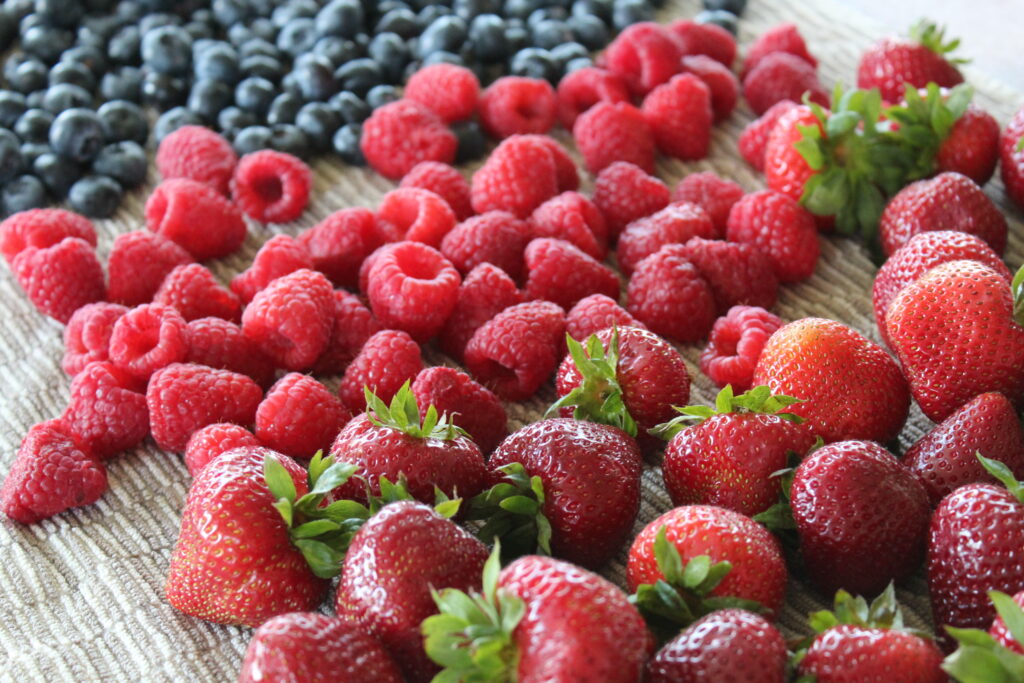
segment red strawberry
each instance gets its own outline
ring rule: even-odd
[[[1019,206],[1024,208],[1024,144],[1020,142],[1024,137],[1024,107],[1021,107],[1007,125],[1000,138],[1000,173],[1008,196]]]
[[[693,264],[686,257],[686,247],[681,244],[666,244],[655,253],[640,261],[628,284],[627,295],[627,310],[653,332],[681,342],[696,342],[705,336],[713,324],[715,313],[714,297],[710,287]]]
[[[377,639],[342,619],[309,612],[294,612],[271,618],[255,630],[248,645],[239,675],[238,683],[257,683],[273,680],[292,680],[298,683],[327,683],[339,679],[373,681],[383,683],[403,683],[400,669]]]
[[[1000,614],[995,618],[989,630],[990,635],[1003,646],[1018,654],[1024,655],[1024,638],[1019,638],[1020,634],[1019,627],[1008,627],[1007,621],[1011,621],[1014,614],[1016,619],[1020,619],[1019,613],[1024,605],[1024,591],[1020,591],[1011,598],[1005,594],[999,597],[990,595],[996,605],[997,610]],[[1002,615],[1006,607],[1014,613],[1005,619]],[[1008,602],[1012,600],[1016,605],[1016,610],[1011,609]]]
[[[352,539],[346,557],[335,600],[335,607],[339,616],[358,625],[380,640],[399,665],[409,681],[427,681],[438,669],[424,654],[420,623],[438,611],[431,594],[446,588],[466,590],[479,588],[481,573],[488,554],[485,546],[466,531],[423,504],[410,501],[399,501],[385,506],[365,523]]]
[[[972,104],[954,124],[939,148],[936,157],[937,169],[942,172],[957,172],[966,176],[979,185],[984,185],[993,175],[999,156],[999,142],[1000,132],[998,122],[988,113]]]
[[[774,333],[762,351],[754,371],[753,385],[768,385],[773,393],[791,396],[804,401],[791,407],[790,411],[806,419],[811,430],[828,442],[855,439],[875,440],[884,444],[898,435],[909,413],[910,392],[897,364],[883,349],[852,329],[838,322],[820,318],[805,318],[786,325]]]
[[[884,101],[895,102],[902,99],[907,84],[915,88],[923,87],[932,82],[941,87],[951,87],[963,82],[963,77],[956,67],[957,60],[949,61],[945,56],[959,45],[959,39],[944,43],[944,30],[936,25],[923,21],[911,27],[909,39],[899,38],[886,38],[873,45],[862,54],[857,70],[857,86],[863,89],[878,88]]]
[[[681,414],[658,428],[658,433],[669,439],[662,467],[665,485],[674,505],[701,504],[722,506],[749,516],[763,512],[778,501],[782,480],[777,473],[787,467],[791,456],[802,457],[814,443],[814,435],[800,424],[804,421],[786,409],[799,401],[786,396],[772,396],[767,387],[761,386],[736,396],[730,386],[718,393],[715,407],[693,406],[677,409]]]
[[[938,266],[901,291],[891,303],[886,315],[887,332],[902,365],[914,397],[924,413],[934,421],[942,421],[978,393],[998,390],[1018,406],[1024,399],[1024,328],[1015,318],[1014,295],[999,272],[975,261],[953,261]]]
[[[799,105],[780,115],[776,123],[768,134],[764,154],[764,164],[763,168],[768,188],[787,195],[795,200],[800,200],[809,179],[815,175],[815,171],[794,145],[804,137],[801,127],[815,127],[824,136],[824,126],[810,106]]]
[[[468,433],[484,455],[489,455],[507,435],[507,415],[504,407],[496,395],[470,378],[467,374],[454,368],[436,366],[420,370],[410,388],[420,407],[421,416],[425,416],[432,404],[438,412],[448,416]]]
[[[996,609],[997,615],[987,632],[976,628],[960,629],[947,625],[946,629],[959,643],[959,648],[944,661],[943,669],[957,681],[990,680],[1011,681],[1019,677],[1019,672],[1024,662],[1024,613],[1024,590],[1012,597],[1000,591],[990,591],[988,595]]]

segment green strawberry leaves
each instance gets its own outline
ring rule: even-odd
[[[1024,505],[1024,483],[1018,481],[1012,472],[1006,465],[999,461],[987,458],[976,452],[975,456],[979,460],[986,471],[1006,487],[1008,491],[1012,494]]]
[[[439,416],[434,405],[429,406],[421,421],[418,403],[410,387],[408,379],[393,397],[389,405],[375,395],[369,387],[363,387],[367,407],[366,416],[375,426],[392,428],[416,438],[427,439],[451,440],[461,436],[467,436],[467,432],[454,424],[445,413]]]
[[[949,54],[958,48],[961,42],[958,38],[945,41],[945,31],[944,27],[922,18],[913,24],[908,33],[910,38],[924,47],[939,55],[943,56],[948,62],[955,65],[967,63],[971,61],[963,58],[950,58]]]
[[[1024,680],[1024,655],[1011,651],[993,638],[988,632],[977,629],[963,629],[946,626],[946,630],[959,642],[959,648],[944,660],[943,669],[960,683],[1019,683]],[[1009,595],[996,591],[990,591],[989,596],[1012,637],[1017,643],[1024,644],[1024,611]]]
[[[619,357],[618,328],[613,326],[612,335],[606,350],[596,334],[589,337],[584,346],[570,335],[566,334],[566,343],[572,360],[581,376],[581,383],[550,406],[545,416],[557,415],[562,407],[574,407],[573,414],[574,419],[593,421],[618,427],[634,438],[637,434],[637,425],[624,404],[623,391],[616,375]]]
[[[1018,325],[1024,325],[1024,264],[1017,271],[1014,276],[1011,283],[1011,290],[1014,302],[1013,317]],[[1024,143],[1024,137],[1022,137],[1022,143]]]
[[[726,385],[717,395],[715,407],[696,405],[674,408],[681,415],[651,429],[650,433],[663,439],[668,440],[684,429],[716,415],[735,413],[757,413],[773,415],[799,424],[804,422],[804,418],[785,410],[790,406],[804,401],[793,397],[782,395],[772,395],[770,388],[764,385],[755,387],[737,396],[730,385]]]
[[[528,554],[552,555],[550,543],[552,531],[550,522],[542,511],[546,498],[542,482],[539,476],[530,476],[521,463],[510,463],[499,468],[506,480],[477,495],[469,501],[467,519],[485,521],[476,534],[484,542],[490,544],[501,540],[505,560]]]
[[[841,624],[872,628],[905,630],[902,612],[896,599],[894,584],[890,582],[886,589],[869,604],[861,595],[855,597],[841,588],[835,595],[833,609],[815,612],[809,615],[809,623],[818,634]]]
[[[936,172],[936,156],[942,144],[948,137],[953,127],[966,111],[973,97],[973,88],[965,83],[955,86],[944,96],[940,87],[934,83],[928,83],[923,97],[918,89],[908,85],[905,91],[904,102],[885,109],[885,116],[898,124],[898,129],[892,134],[894,139],[900,142],[914,161],[909,171],[908,180],[926,177]]]

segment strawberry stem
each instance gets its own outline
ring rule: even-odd
[[[486,520],[476,535],[486,543],[496,543],[501,540],[505,561],[527,554],[551,555],[551,524],[543,512],[546,496],[540,476],[530,476],[522,464],[517,462],[497,468],[505,475],[506,481],[499,483],[469,500],[468,520]]]
[[[701,405],[694,405],[674,408],[680,415],[649,430],[652,435],[668,440],[681,431],[716,415],[739,413],[755,413],[775,415],[780,418],[799,424],[804,423],[805,419],[785,409],[804,400],[784,395],[773,395],[769,387],[765,385],[758,386],[736,396],[731,385],[727,384],[716,396],[716,404],[714,408]]]
[[[986,631],[970,628],[957,628],[946,626],[946,631],[958,641],[958,648],[943,661],[943,669],[959,683],[989,683],[996,681],[1009,683],[1024,680],[1024,656],[1005,647]],[[1024,611],[1011,596],[997,591],[990,591],[989,596],[1014,640],[1024,646]]]

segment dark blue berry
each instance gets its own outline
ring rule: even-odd
[[[366,100],[367,103],[373,110],[388,103],[401,99],[401,93],[395,86],[389,85],[378,85],[373,88],[367,93]]]
[[[249,77],[239,82],[235,90],[235,103],[241,108],[259,115],[264,115],[277,93],[272,82],[266,79],[258,77]]]
[[[510,64],[510,72],[514,75],[548,80],[549,82],[556,83],[560,76],[560,66],[549,51],[539,48],[524,48],[516,53],[512,58]]]
[[[374,29],[375,33],[389,32],[394,33],[407,40],[418,34],[420,30],[420,25],[416,16],[412,11],[406,8],[395,8],[383,14],[377,23]]]
[[[149,129],[148,120],[142,108],[132,102],[124,100],[115,100],[104,103],[97,111],[103,129],[106,142],[132,141],[143,144],[147,141]]]
[[[276,124],[289,123],[294,123],[296,115],[302,107],[304,103],[302,98],[289,93],[282,93],[273,100],[266,114],[266,120],[268,124],[272,126]]]
[[[538,22],[533,25],[531,29],[531,35],[534,45],[541,48],[550,50],[557,46],[573,41],[573,34],[567,22],[559,20],[550,19]]]
[[[363,8],[358,0],[333,0],[328,3],[317,13],[315,21],[315,30],[318,37],[334,36],[345,38],[353,38],[361,29],[364,23],[364,15]]]
[[[613,0],[574,0],[571,9],[571,13],[573,17],[592,17],[597,19],[606,24],[610,23],[612,19]]]
[[[367,162],[361,150],[360,146],[362,127],[360,123],[350,123],[339,128],[333,137],[333,146],[335,151],[344,162],[356,166],[365,166]]]
[[[264,126],[254,125],[242,129],[235,136],[233,142],[233,146],[237,154],[242,155],[262,149],[269,149],[272,134],[270,129]]]
[[[13,129],[21,140],[29,142],[47,142],[49,129],[54,119],[54,113],[40,108],[26,110],[15,122]]]
[[[143,78],[141,69],[131,66],[124,66],[103,75],[100,85],[100,95],[103,100],[126,100],[134,102],[140,101]]]
[[[468,28],[466,22],[460,17],[452,15],[438,17],[426,28],[420,36],[417,45],[417,55],[422,58],[439,51],[456,52],[461,49],[468,36]]]
[[[4,215],[9,215],[22,211],[43,207],[46,203],[46,189],[42,181],[33,175],[22,175],[5,183],[0,194],[0,201]]]
[[[472,21],[475,17],[486,14],[494,15],[501,11],[501,4],[500,0],[455,0],[452,4],[453,13],[468,22]]]
[[[11,131],[4,129],[0,129],[0,183],[5,182],[20,173],[24,166],[24,161],[22,156],[18,139]]]
[[[506,35],[506,25],[503,19],[495,14],[480,14],[474,18],[470,24],[468,32],[468,38],[472,52],[475,58],[486,63],[492,63],[504,61],[509,53],[509,45]]]
[[[229,43],[219,42],[198,53],[194,51],[193,72],[196,79],[213,79],[232,86],[239,80],[240,74],[239,58],[236,50]]]
[[[24,95],[15,91],[7,90],[0,90],[0,126],[7,128],[13,128],[16,121],[27,111],[26,99]]]
[[[298,19],[314,18],[319,10],[318,3],[312,0],[288,0],[290,1],[278,5],[274,8],[270,18],[274,26],[281,30],[285,28],[288,24]]]
[[[338,83],[340,89],[349,91],[361,96],[368,92],[374,86],[383,83],[384,77],[380,67],[374,60],[367,58],[360,58],[347,62],[334,71],[334,76]]]
[[[75,64],[80,65],[88,69],[94,80],[101,77],[107,70],[109,66],[105,53],[98,47],[93,45],[84,45],[80,44],[67,50],[61,55],[59,64]]]
[[[453,15],[450,8],[442,5],[432,5],[428,4],[419,11],[417,15],[417,19],[420,25],[425,28],[428,27],[435,21],[441,17]]]
[[[112,216],[120,204],[123,192],[121,185],[112,178],[106,176],[90,174],[83,177],[73,184],[68,193],[69,202],[73,209],[86,216],[94,218],[106,218]]]
[[[508,48],[508,53],[513,55],[524,49],[529,48],[530,38],[529,32],[524,26],[518,25],[514,25],[510,22],[506,22],[506,29],[505,38]]]
[[[738,17],[743,14],[746,7],[746,0],[703,0],[703,5],[704,9],[713,11],[716,10],[723,10],[732,13]]]
[[[644,21],[651,21],[654,17],[652,6],[645,0],[614,0],[612,16],[612,26],[617,31],[621,31],[633,24]]]
[[[146,179],[148,161],[145,151],[139,144],[129,141],[123,141],[108,145],[102,149],[93,162],[91,172],[112,177],[125,188],[132,188],[141,185]]]
[[[338,90],[338,84],[334,74],[334,65],[325,57],[307,53],[302,60],[296,64],[293,70],[296,82],[304,98],[311,101],[325,101]]]
[[[244,21],[249,18],[251,9],[246,0],[213,0],[211,7],[215,21],[223,27],[241,26]]]
[[[178,106],[170,109],[161,114],[154,125],[153,130],[154,139],[158,144],[168,135],[178,129],[187,125],[203,125],[204,122],[198,114],[182,106]]]
[[[122,28],[109,39],[108,46],[108,54],[111,60],[119,64],[138,65],[140,58],[141,35],[137,26],[129,25]]]
[[[84,12],[81,1],[76,0],[35,0],[33,11],[51,25],[65,27],[73,27],[82,19]]]
[[[63,61],[53,66],[48,75],[48,81],[50,86],[66,83],[76,85],[90,92],[96,89],[96,79],[92,72],[83,64]]]
[[[589,50],[595,51],[604,47],[609,41],[609,33],[607,25],[597,17],[591,16],[579,16],[573,15],[567,22],[575,40]]]
[[[529,29],[534,29],[536,25],[542,22],[552,20],[561,22],[568,18],[569,14],[565,8],[555,6],[541,8],[534,11],[527,17],[526,24]]]
[[[228,84],[220,81],[208,79],[194,81],[185,106],[198,114],[206,121],[213,121],[221,110],[232,103],[234,95],[233,90]]]
[[[166,74],[154,72],[149,72],[144,74],[140,90],[140,95],[143,102],[163,110],[179,105],[185,102],[188,92],[187,82],[182,78]]]
[[[47,90],[37,90],[26,95],[26,106],[31,109],[34,108],[44,108],[44,104]]]
[[[43,108],[57,114],[69,109],[87,107],[92,104],[93,98],[90,92],[79,86],[64,83],[53,86],[47,89],[42,102]]]
[[[590,54],[586,47],[576,42],[567,42],[557,46],[550,50],[553,59],[563,66],[573,59],[582,58],[589,58]]]
[[[247,127],[256,125],[258,121],[257,117],[251,113],[240,109],[235,106],[230,106],[222,110],[217,117],[217,127],[227,138],[232,138],[241,130]]]
[[[435,51],[426,56],[421,63],[421,67],[442,63],[451,64],[459,66],[466,66],[466,62],[461,55],[453,52],[445,51]]]
[[[565,65],[564,70],[565,75],[584,68],[589,68],[594,66],[593,60],[589,57],[580,57],[569,60]]]
[[[353,41],[336,37],[329,37],[320,38],[314,46],[312,53],[319,56],[325,57],[332,65],[335,68],[348,61],[356,58],[360,56],[360,50]]]
[[[50,153],[51,149],[47,142],[23,142],[19,147],[22,157],[24,168],[31,168],[35,161],[37,159],[44,154]]]
[[[270,148],[279,151],[288,153],[301,158],[307,158],[311,151],[308,138],[303,131],[293,124],[284,123],[271,126]]]
[[[256,77],[261,78],[273,82],[279,81],[283,73],[284,69],[281,63],[278,59],[265,55],[259,54],[243,58],[240,64],[241,78]]]
[[[209,25],[199,22],[193,21],[185,24],[183,28],[191,37],[193,41],[203,39],[209,39],[214,37],[214,31]]]
[[[180,27],[181,23],[181,18],[175,15],[163,12],[157,12],[148,14],[141,18],[138,24],[140,32],[144,38],[147,33],[163,27]]]
[[[294,58],[312,49],[318,37],[313,18],[303,17],[290,20],[279,32],[276,43],[278,48]]]
[[[273,43],[276,39],[278,33],[278,29],[269,18],[262,16],[254,19],[249,23],[248,27],[253,36],[258,39]]]
[[[48,69],[41,61],[34,57],[28,55],[16,53],[7,58],[4,64],[4,78],[9,88],[24,93],[36,91],[46,87],[48,78]]]
[[[51,152],[38,156],[34,162],[32,168],[34,174],[39,177],[47,188],[56,198],[61,199],[65,197],[72,186],[82,175],[82,169],[78,164]]]
[[[237,48],[241,59],[257,55],[261,55],[280,60],[282,54],[275,44],[262,39],[250,39]]]
[[[145,32],[141,42],[141,55],[147,67],[157,72],[166,74],[179,75],[187,72],[191,66],[192,38],[185,30],[177,26],[162,26]]]
[[[379,34],[373,38],[367,48],[368,56],[379,64],[386,79],[389,83],[398,83],[401,78],[410,59],[410,55],[407,43],[397,34],[386,32]]]
[[[295,118],[295,124],[307,137],[314,148],[320,150],[331,144],[332,137],[343,121],[338,112],[329,105],[322,102],[311,102],[301,108]]]
[[[344,123],[361,123],[367,119],[371,114],[371,110],[367,103],[363,99],[351,92],[345,91],[339,93],[330,99],[328,103],[331,108],[338,112]]]
[[[484,155],[487,143],[486,138],[479,125],[474,121],[455,122],[450,128],[456,136],[458,143],[456,155],[456,163],[462,163],[478,159]]]
[[[10,47],[17,32],[16,22],[11,14],[0,7],[0,51],[5,51]]]
[[[94,158],[106,142],[101,120],[96,112],[83,108],[73,108],[63,112],[56,117],[49,131],[49,143],[56,153],[77,162],[86,162]]]
[[[74,34],[69,30],[46,25],[34,26],[21,34],[21,46],[25,51],[38,57],[47,64],[52,64],[59,58],[62,53],[74,44]]]
[[[725,29],[735,36],[738,30],[738,20],[736,15],[728,11],[722,10],[705,10],[698,13],[693,19],[696,23],[717,25]]]
[[[506,0],[504,4],[504,15],[507,17],[513,17],[525,20],[530,14],[543,6],[545,0]]]

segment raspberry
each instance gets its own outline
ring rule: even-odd
[[[143,304],[125,313],[115,324],[110,339],[109,356],[114,365],[141,380],[147,379],[158,369],[184,360],[188,352],[186,321],[177,310],[172,307],[159,304]]]
[[[416,399],[421,413],[424,417],[430,405],[434,406],[439,414],[446,414],[452,422],[466,431],[485,456],[494,450],[507,434],[507,414],[498,397],[492,392],[476,382],[468,375],[460,370],[447,367],[432,367],[421,370],[410,387]]]
[[[0,488],[0,508],[7,517],[23,524],[30,524],[55,515],[73,507],[88,505],[98,500],[107,488],[107,478],[104,466],[79,439],[69,433],[59,420],[52,420],[32,426],[23,440],[8,474]]]
[[[366,409],[364,387],[369,387],[384,403],[389,403],[404,383],[413,380],[423,367],[420,348],[407,333],[396,330],[383,330],[372,335],[346,370],[339,386],[339,395],[347,408],[356,415]]]
[[[711,91],[699,77],[690,72],[674,77],[668,82],[652,90],[645,98],[642,105],[642,112],[652,132],[659,150],[669,156],[685,160],[701,159],[707,156],[710,141],[713,116],[711,102]]]
[[[364,122],[360,147],[369,165],[386,177],[397,180],[422,161],[437,161],[449,164],[454,161],[458,143],[456,137],[435,113],[423,105],[408,99],[403,99],[377,108],[369,118]]]
[[[119,234],[114,241],[108,261],[109,286],[108,293],[110,300],[130,306],[150,302],[165,278],[177,266],[193,263],[193,258],[184,248],[159,234],[142,230]]]
[[[400,188],[419,188],[433,192],[445,200],[459,221],[467,219],[474,214],[472,209],[469,184],[459,171],[450,165],[431,161],[426,161],[418,164],[403,177],[400,184]]]
[[[760,248],[769,259],[780,283],[796,282],[808,278],[814,272],[820,249],[817,229],[812,215],[798,203],[786,195],[770,189],[746,195],[735,204],[728,218],[727,237],[729,241],[750,243]]]
[[[599,173],[594,183],[593,201],[603,214],[611,237],[616,240],[620,232],[632,221],[652,214],[667,206],[670,200],[670,193],[666,185],[659,179],[648,174],[635,165],[625,162],[616,162]]]
[[[71,399],[61,418],[67,429],[92,451],[98,458],[103,459],[130,448],[141,442],[149,433],[148,412],[145,395],[135,390],[138,386],[135,379],[109,362],[101,361],[88,364],[72,381],[70,391]]]
[[[547,133],[555,123],[558,104],[554,90],[549,82],[543,79],[514,76],[507,76],[496,79],[480,96],[480,119],[484,131],[494,138],[502,139],[516,134]]]
[[[464,356],[465,365],[477,380],[505,400],[522,401],[533,395],[552,374],[561,355],[565,328],[565,313],[557,304],[547,301],[532,301],[508,307],[477,330],[467,344]]]
[[[176,363],[163,368],[154,373],[147,388],[146,397],[152,436],[161,449],[181,452],[194,432],[210,424],[228,422],[246,425],[252,424],[256,410],[262,398],[262,390],[252,379],[244,375],[194,364]]]
[[[428,108],[448,123],[471,118],[476,110],[480,92],[480,84],[475,74],[467,67],[444,63],[437,63],[419,69],[407,81],[403,93],[405,98],[416,102]]]
[[[799,105],[791,100],[782,100],[774,104],[757,119],[746,126],[738,140],[738,150],[745,160],[758,171],[764,172],[765,166],[765,152],[770,135],[781,117]]]
[[[175,307],[187,321],[208,317],[217,317],[237,323],[240,319],[241,305],[237,296],[218,282],[212,272],[200,264],[188,264],[177,267],[168,274],[153,298],[154,303]]]
[[[596,260],[603,260],[607,255],[607,225],[599,209],[588,199],[577,192],[569,191],[561,194],[547,201],[536,209],[531,216],[530,221],[533,237],[551,237],[569,241]]]
[[[735,59],[737,50],[736,40],[730,32],[718,25],[707,23],[699,23],[689,20],[678,20],[665,27],[681,42],[683,58],[694,55],[702,55],[707,56],[722,64],[730,70]]]
[[[95,248],[86,241],[75,237],[67,237],[55,245],[43,248],[30,246],[20,251],[14,258],[11,265],[15,278],[30,300],[39,311],[63,323],[67,323],[75,311],[86,304],[105,300],[106,292],[102,267],[96,255]]]
[[[566,332],[575,339],[582,342],[600,330],[614,326],[622,327],[627,326],[646,329],[644,325],[637,320],[627,311],[618,304],[616,300],[602,294],[594,294],[580,300],[567,314]]]
[[[443,351],[456,360],[461,360],[467,343],[477,329],[503,310],[523,301],[523,295],[506,272],[486,261],[474,267],[464,279],[458,291],[455,306],[440,334],[440,345]]]
[[[377,258],[391,250],[398,242],[393,242],[382,245],[365,258],[360,266],[358,276],[358,290],[365,296],[368,290],[369,274]]]
[[[260,447],[261,443],[250,431],[243,427],[232,423],[214,423],[195,431],[186,444],[184,455],[184,462],[190,474],[194,477],[212,460],[220,455],[236,448],[255,447]]]
[[[527,140],[539,143],[544,146],[550,151],[555,168],[558,192],[576,191],[579,187],[579,178],[575,162],[562,145],[553,138],[547,135],[530,134],[517,137],[522,140]]]
[[[740,84],[734,74],[723,64],[705,55],[683,56],[681,63],[683,72],[695,75],[709,88],[714,123],[727,119],[735,108],[739,94]]]
[[[300,233],[298,240],[308,251],[311,256],[314,269],[323,273],[337,286],[355,289],[358,285],[358,274],[360,266],[367,256],[394,236],[389,234],[389,229],[378,222],[373,212],[363,208],[346,208],[332,213],[316,225]]]
[[[618,296],[620,287],[618,278],[611,268],[597,261],[567,241],[548,238],[537,238],[530,242],[524,253],[527,270],[526,294],[528,299],[541,299],[554,302],[567,310],[584,297],[599,292],[614,298]]]
[[[420,242],[436,248],[447,233],[455,226],[456,220],[455,214],[443,198],[431,191],[418,188],[399,188],[386,194],[378,207],[377,214],[379,220],[388,222],[395,226],[399,235],[399,239]]]
[[[697,269],[685,256],[685,246],[680,244],[668,244],[639,263],[629,282],[627,290],[627,310],[653,332],[686,343],[695,342],[706,336],[715,318],[715,304],[712,291]]]
[[[406,331],[417,341],[424,342],[438,333],[454,307],[461,278],[451,263],[436,250],[422,243],[408,241],[399,243],[376,259],[369,273],[368,297],[373,314],[383,326]]]
[[[57,244],[67,237],[77,237],[95,247],[97,242],[96,232],[91,222],[83,216],[66,210],[46,208],[47,209],[31,209],[13,214],[0,223],[0,251],[8,263],[12,263],[15,256],[27,247],[46,248]]]
[[[447,234],[441,244],[441,252],[462,274],[468,273],[481,263],[488,262],[501,269],[515,280],[520,280],[523,268],[523,251],[533,235],[530,224],[505,211],[490,211],[473,217],[459,224]]]
[[[341,427],[352,417],[339,398],[335,396],[322,384],[312,377],[297,373],[289,373],[276,382],[258,406],[255,417],[255,435],[263,445],[289,456],[308,460],[318,451],[327,452]]]
[[[701,275],[709,284],[715,299],[718,313],[725,314],[731,307],[741,304],[770,308],[776,304],[778,283],[770,260],[761,249],[752,244],[703,239],[696,237],[685,243],[684,256],[696,266]]]
[[[689,202],[700,206],[711,220],[715,228],[717,239],[725,236],[728,216],[732,207],[744,194],[743,189],[735,182],[721,178],[712,171],[689,174],[678,183],[672,195],[673,202]]]
[[[158,171],[164,179],[175,178],[186,178],[209,185],[222,194],[227,195],[229,191],[229,186],[238,158],[230,143],[222,136],[206,127],[194,125],[190,125],[179,128],[162,139],[158,147],[155,160]]]
[[[188,179],[179,178],[162,181],[151,193],[145,205],[145,214],[147,226],[150,230],[182,246],[196,259],[201,261],[230,255],[240,247],[246,236],[246,225],[238,208],[210,186]]]
[[[332,334],[334,305],[333,290],[328,280],[320,273],[306,269],[302,269],[277,279],[258,293],[243,313],[242,330],[277,366],[289,370],[301,371],[312,366],[324,350]]]
[[[326,349],[317,361],[313,369],[314,373],[331,375],[343,373],[348,364],[354,359],[369,337],[382,329],[380,324],[369,310],[356,295],[340,290],[334,290],[335,307],[333,331]]]
[[[300,217],[308,204],[312,183],[312,171],[302,160],[290,154],[272,150],[262,150],[244,155],[239,161],[230,184],[232,198],[243,212],[252,219],[266,223],[283,223],[293,221]]]
[[[728,310],[727,314],[714,322],[708,345],[700,355],[700,368],[719,388],[729,384],[737,395],[751,388],[755,366],[763,348],[772,334],[783,325],[783,320],[762,308],[754,306],[734,306]]]
[[[780,52],[790,54],[799,58],[813,68],[817,67],[817,61],[809,52],[804,40],[795,24],[786,23],[774,27],[761,34],[748,49],[741,76],[743,80],[768,54]]]
[[[656,252],[664,245],[675,243],[682,244],[694,237],[715,238],[715,228],[707,214],[697,204],[685,203],[674,203],[651,215],[638,219],[629,224],[620,236],[617,248],[618,262],[624,274],[628,275],[632,273],[640,261]]]
[[[273,237],[261,246],[249,268],[234,277],[230,285],[231,290],[245,304],[250,303],[257,293],[278,278],[301,269],[313,269],[313,259],[303,244],[291,236],[281,234]]]
[[[209,317],[192,321],[187,324],[187,335],[188,347],[186,362],[203,365],[214,368],[228,370],[249,376],[262,387],[269,386],[273,381],[275,370],[273,363],[258,347],[254,342],[244,335],[241,327],[227,320]]]
[[[114,325],[119,318],[129,311],[128,307],[117,304],[101,302],[84,305],[76,310],[69,320],[63,334],[64,348],[64,355],[61,368],[69,375],[75,375],[91,362],[107,360],[109,343]]]
[[[655,137],[642,112],[628,102],[611,103],[601,102],[592,107],[578,117],[573,128],[573,137],[590,173],[597,174],[612,163],[622,161],[633,163],[649,173],[654,173]]]
[[[775,104],[783,100],[802,101],[804,93],[809,93],[810,100],[826,107],[830,104],[828,94],[823,87],[813,66],[798,57],[785,52],[776,52],[765,56],[747,75],[743,81],[743,93],[751,108],[758,116],[762,115]]]
[[[479,214],[494,210],[508,211],[520,218],[526,218],[538,206],[559,192],[559,178],[553,153],[547,144],[541,141],[540,136],[513,136],[506,139],[496,147],[483,166],[474,173],[471,183],[471,196],[473,208]]]
[[[622,77],[634,95],[643,96],[659,85],[667,81],[679,71],[679,61],[683,54],[683,48],[681,42],[663,26],[652,22],[639,22],[622,31],[617,38],[608,45],[603,56],[606,68]]]
[[[571,130],[578,116],[599,102],[628,102],[631,98],[626,84],[620,76],[610,71],[594,67],[584,67],[565,75],[558,84],[557,92],[559,120],[566,129]]]

